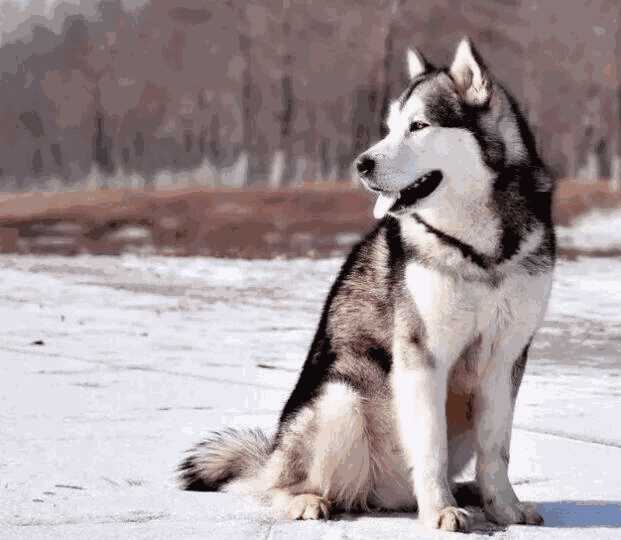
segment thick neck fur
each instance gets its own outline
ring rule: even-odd
[[[413,218],[417,221],[421,220],[431,227],[469,246],[482,255],[489,257],[493,257],[497,251],[500,241],[501,223],[499,217],[494,214],[488,200],[484,203],[480,201],[467,203],[456,201],[452,204],[445,204],[441,207],[427,208],[414,212],[413,216],[405,218],[409,220]]]
[[[464,209],[453,214],[429,211],[420,211],[400,218],[401,237],[405,245],[413,248],[417,259],[424,263],[437,268],[444,268],[456,274],[473,279],[488,279],[488,263],[500,239],[500,226],[489,210],[477,220],[475,209]]]
[[[402,239],[406,245],[413,248],[417,258],[428,265],[444,269],[467,279],[495,281],[513,265],[519,263],[540,248],[546,237],[545,230],[552,225],[541,218],[536,210],[530,207],[533,202],[520,186],[521,182],[535,182],[534,178],[525,178],[513,173],[502,191],[492,188],[500,179],[490,180],[490,193],[479,200],[465,203],[455,198],[454,204],[445,203],[440,206],[415,211],[399,218]]]

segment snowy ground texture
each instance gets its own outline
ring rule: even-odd
[[[210,430],[226,426],[261,426],[271,431],[306,353],[325,294],[338,268],[339,260],[251,262],[206,259],[77,257],[70,259],[1,256],[0,260],[1,361],[0,366],[0,538],[99,538],[330,539],[440,538],[448,536],[422,528],[413,514],[345,516],[329,522],[278,522],[253,501],[229,495],[181,492],[175,486],[175,469],[184,451]],[[520,498],[536,502],[547,523],[544,528],[514,526],[504,530],[476,532],[469,537],[526,538],[621,538],[621,358],[621,260],[599,258],[560,263],[548,317],[536,343],[518,401],[510,473]]]
[[[617,252],[621,246],[621,210],[617,209],[604,210],[596,209],[580,216],[569,226],[558,226],[556,229],[559,246],[563,248],[575,248],[586,253],[607,250]]]

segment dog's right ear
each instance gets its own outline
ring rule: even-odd
[[[420,52],[415,49],[410,48],[407,52],[407,60],[408,72],[411,79],[413,79],[429,70],[430,66]]]
[[[475,106],[484,106],[490,100],[492,85],[487,69],[480,56],[472,44],[469,38],[466,37],[462,39],[457,48],[453,62],[450,68],[450,73],[456,85],[457,89],[466,103]]]

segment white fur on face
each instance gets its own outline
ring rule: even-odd
[[[412,95],[408,100],[405,106],[401,111],[398,100],[392,103],[387,120],[387,125],[390,132],[401,131],[407,133],[410,122],[417,120],[420,121],[428,122],[425,112],[425,104],[418,96]]]
[[[430,123],[425,114],[425,103],[417,96],[413,94],[408,101],[404,109],[400,110],[398,102],[392,104],[387,121],[390,134],[368,150],[367,154],[376,160],[375,186],[387,192],[397,192],[402,191],[418,178],[433,170],[441,170],[444,178],[439,187],[429,196],[416,205],[416,209],[429,208],[436,208],[443,211],[456,205],[466,205],[486,199],[491,189],[492,171],[485,165],[479,145],[474,136],[467,129],[442,127],[431,125],[413,133],[409,133],[409,125],[415,121]]]

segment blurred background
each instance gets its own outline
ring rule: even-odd
[[[341,255],[370,224],[370,197],[356,186],[351,170],[352,159],[381,135],[383,113],[407,83],[404,58],[407,46],[419,47],[433,63],[448,64],[461,35],[470,35],[496,77],[516,95],[535,132],[540,151],[561,182],[555,209],[557,223],[587,236],[595,226],[604,231],[621,218],[611,210],[621,206],[621,40],[619,0],[478,0],[456,3],[449,0],[305,1],[108,0],[92,1],[7,0],[0,2],[0,246],[1,252],[70,254],[135,252],[145,254],[268,257]],[[580,242],[561,228],[563,254],[572,256],[586,250],[596,254],[618,254],[616,244]]]

